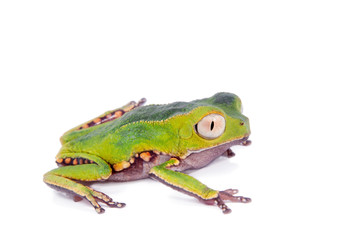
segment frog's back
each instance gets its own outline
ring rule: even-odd
[[[177,102],[165,105],[153,105],[143,106],[126,113],[120,118],[95,126],[66,133],[61,137],[62,147],[60,150],[59,155],[65,152],[84,152],[94,154],[103,158],[110,163],[121,161],[128,160],[134,150],[134,146],[145,145],[149,148],[153,145],[162,142],[170,141],[174,142],[176,137],[166,125],[154,127],[154,122],[161,122],[174,116],[185,113],[196,107],[197,105],[184,102]]]
[[[212,98],[207,98],[196,100],[189,102],[176,102],[168,104],[158,105],[149,105],[140,107],[133,110],[127,113],[115,122],[117,128],[127,124],[142,121],[163,121],[177,115],[182,115],[188,113],[192,110],[198,107],[203,106],[212,106],[221,107],[226,110],[227,108],[231,109],[233,107],[232,105],[240,104],[240,100],[235,94],[227,93],[218,93],[211,97]]]
[[[177,102],[161,105],[150,105],[138,107],[126,113],[122,116],[114,120],[94,126],[65,133],[61,139],[63,146],[59,153],[66,152],[82,152],[91,153],[104,158],[111,162],[125,160],[132,154],[135,146],[145,145],[149,148],[157,143],[158,147],[162,142],[166,145],[175,145],[166,147],[175,147],[178,136],[176,131],[165,124],[158,124],[178,115],[183,115],[200,106],[217,105],[217,101],[222,104],[228,104],[233,103],[237,96],[232,94],[223,93],[219,93],[210,98],[201,99],[190,102]],[[230,101],[223,101],[229,99]]]
[[[128,124],[139,122],[144,121],[142,122],[162,121],[171,117],[188,112],[189,111],[197,106],[197,104],[190,104],[186,102],[173,102],[175,103],[160,105],[151,105],[139,107],[125,114],[121,117],[116,119],[90,128],[80,129],[75,131],[67,132],[61,137],[61,143],[65,144],[67,142],[80,140],[84,138],[87,138],[100,133],[111,133],[114,129],[118,129]]]

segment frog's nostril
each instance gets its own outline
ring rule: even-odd
[[[244,124],[244,122],[240,122],[240,125],[243,126]]]

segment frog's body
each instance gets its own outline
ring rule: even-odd
[[[250,132],[248,119],[241,112],[241,101],[236,95],[228,93],[219,93],[210,98],[186,102],[176,102],[171,104],[142,106],[146,99],[142,99],[139,103],[131,102],[121,108],[110,111],[65,133],[61,138],[62,147],[57,156],[57,162],[61,167],[44,174],[44,181],[52,187],[69,192],[86,199],[92,204],[99,213],[105,210],[97,203],[96,199],[100,200],[113,207],[124,207],[123,203],[114,202],[106,195],[80,183],[77,181],[127,181],[150,177],[154,178],[176,189],[194,196],[209,204],[217,204],[226,213],[230,212],[223,200],[250,202],[249,198],[232,196],[238,191],[230,189],[223,191],[212,190],[197,180],[181,172],[187,169],[203,167],[221,155],[232,156],[231,146],[240,144],[247,145]]]

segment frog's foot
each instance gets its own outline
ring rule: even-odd
[[[230,158],[235,156],[235,154],[230,148],[226,150],[222,155],[222,156]]]
[[[246,146],[252,145],[250,144],[252,143],[251,140],[244,140],[241,144],[241,145]]]
[[[95,190],[89,187],[85,187],[89,190],[90,196],[84,196],[93,206],[94,207],[96,212],[98,213],[102,213],[106,211],[99,205],[99,204],[96,200],[100,201],[106,204],[107,206],[117,208],[121,208],[126,206],[126,204],[124,203],[116,202],[112,200],[109,196],[101,192]]]
[[[246,203],[250,203],[251,201],[251,199],[247,197],[239,196],[233,196],[238,193],[238,190],[236,189],[226,189],[228,190],[220,191],[218,192],[218,196],[212,199],[202,199],[203,202],[207,204],[212,205],[216,204],[223,212],[225,214],[231,213],[231,209],[224,203],[224,201],[237,202]]]

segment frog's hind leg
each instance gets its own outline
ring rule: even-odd
[[[106,112],[101,115],[86,122],[66,132],[67,133],[78,130],[84,129],[102,124],[107,122],[112,121],[124,115],[125,113],[145,104],[146,100],[147,99],[143,98],[138,101],[139,102],[132,101],[125,105],[119,108],[109,111]]]
[[[102,213],[105,211],[99,204],[97,200],[102,201],[110,207],[115,207],[120,208],[126,205],[123,203],[114,202],[110,197],[103,193],[97,191],[89,187],[83,185],[65,177],[55,175],[47,174],[44,177],[44,181],[51,187],[57,190],[70,193],[71,194],[75,194],[74,198],[77,202],[83,198],[87,199],[93,206],[97,213]]]
[[[105,211],[98,203],[99,200],[111,207],[115,207],[120,208],[126,205],[123,203],[114,202],[110,197],[76,181],[97,181],[106,180],[111,175],[112,171],[111,167],[104,161],[101,158],[87,154],[68,154],[63,159],[65,165],[68,159],[73,159],[72,163],[74,164],[74,159],[86,159],[88,163],[86,165],[84,160],[82,164],[76,163],[76,165],[70,165],[61,167],[48,172],[44,176],[44,182],[54,189],[74,194],[79,200],[79,197],[84,198],[90,202],[98,213],[101,213]]]

